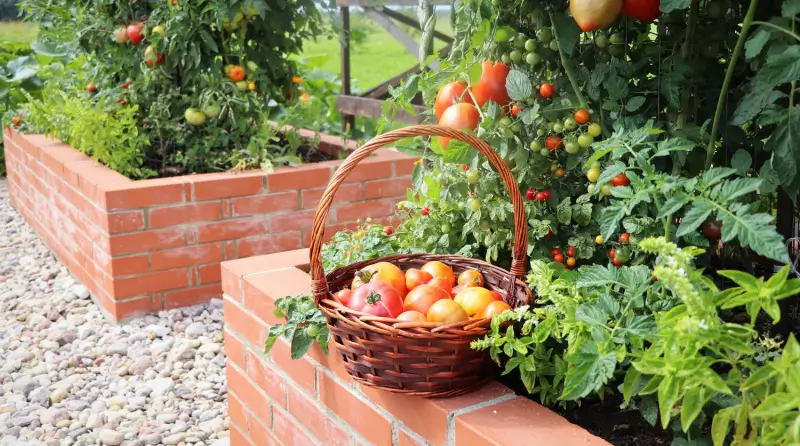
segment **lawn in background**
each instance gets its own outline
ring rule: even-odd
[[[7,42],[19,43],[32,41],[35,37],[37,33],[36,27],[29,24],[17,21],[12,21],[10,22],[0,22],[0,43]]]

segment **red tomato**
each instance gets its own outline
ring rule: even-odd
[[[653,21],[660,16],[660,0],[623,0],[622,9],[622,13],[642,21]]]
[[[535,197],[537,201],[544,201],[547,199],[545,194],[542,192],[538,192]]]
[[[421,267],[421,271],[427,272],[434,278],[442,278],[447,279],[451,286],[452,287],[456,282],[455,276],[453,271],[450,267],[443,263],[439,261],[432,261],[425,264]]]
[[[243,81],[245,79],[246,75],[244,67],[239,65],[235,65],[229,68],[231,69],[227,73],[228,78],[235,83]]]
[[[623,265],[623,263],[615,258],[612,262],[614,265],[618,267]]]
[[[493,302],[495,302],[494,296],[487,289],[476,287],[471,287],[463,290],[455,297],[454,301],[463,307],[469,317],[474,317],[482,314],[486,307]]]
[[[128,38],[133,45],[137,45],[145,38],[142,32],[144,27],[141,23],[135,23],[137,24],[132,24],[127,27],[126,30]]]
[[[347,289],[343,289],[333,294],[334,298],[347,307],[348,305],[352,295],[352,290]]]
[[[556,151],[560,150],[563,146],[563,142],[561,138],[556,136],[548,136],[545,141],[545,146],[551,151]]]
[[[163,63],[165,59],[163,55],[154,50],[152,46],[148,46],[144,53],[145,62],[149,67],[153,67],[155,65]]]
[[[94,93],[98,90],[97,89],[96,85],[92,82],[90,82],[86,87],[86,91],[90,93]]]
[[[609,252],[609,255],[612,259],[615,258],[616,251],[613,249],[612,248]]]
[[[534,189],[530,188],[526,193],[526,198],[531,201],[535,199],[536,195],[536,191]]]
[[[564,258],[563,254],[560,253],[553,256],[553,260],[558,263],[564,263]]]
[[[574,257],[575,251],[575,247],[573,246],[569,246],[567,252],[567,256],[570,257]]]
[[[722,222],[714,219],[710,219],[704,223],[702,227],[702,231],[705,237],[712,241],[717,241],[721,239]]]
[[[354,310],[377,316],[395,318],[403,312],[403,303],[402,299],[395,289],[385,282],[378,281],[365,284],[354,290],[349,301],[348,307]]]
[[[511,113],[513,117],[517,117],[519,113],[519,112],[523,110],[518,104],[514,104],[511,109]]]
[[[386,227],[384,230],[385,235],[390,236],[392,235],[394,231],[392,227]]]
[[[417,311],[423,314],[427,314],[431,306],[438,300],[451,298],[450,293],[439,287],[431,285],[424,285],[417,287],[408,294],[404,301],[404,311]]]
[[[506,86],[506,81],[509,71],[509,66],[499,62],[494,64],[490,61],[482,62],[482,73],[479,82],[472,87],[472,91],[478,106],[481,107],[490,100],[502,107],[507,105],[510,101]]]
[[[487,305],[483,312],[478,316],[481,318],[491,318],[496,315],[502,314],[506,311],[512,310],[511,306],[506,303],[502,301],[495,301]]]
[[[495,300],[496,301],[504,301],[504,300],[502,296],[499,292],[491,290],[490,291],[490,292]]]
[[[440,119],[439,124],[440,125],[456,129],[465,129],[469,131],[474,131],[478,126],[480,122],[480,114],[477,108],[472,103],[459,103],[447,108]],[[451,138],[438,137],[440,145],[444,150],[448,146]]]
[[[556,177],[563,177],[565,174],[566,173],[564,169],[562,168],[558,168],[554,173]]]
[[[609,26],[614,22],[621,11],[622,7],[622,0],[570,0],[570,9],[573,17],[583,32],[589,32]]]
[[[540,89],[540,93],[542,97],[547,98],[551,98],[554,94],[555,89],[553,85],[549,83],[545,83],[541,85]]]
[[[19,117],[15,116],[11,118],[11,121],[14,126],[19,126],[19,125],[21,121]]]
[[[418,311],[406,311],[397,316],[397,319],[401,321],[412,322],[427,322],[426,316]]]
[[[621,234],[619,239],[620,243],[629,243],[630,238],[630,234],[628,233],[625,233]]]
[[[611,179],[610,183],[614,186],[616,187],[621,186],[625,186],[629,185],[629,181],[627,177],[624,173],[621,173]]]
[[[551,192],[548,190],[544,190],[540,193],[544,194],[546,200],[551,198]]]
[[[448,294],[452,292],[453,286],[447,278],[438,278],[436,277],[432,279],[426,284],[429,285],[434,286],[446,291]]]
[[[458,285],[466,285],[466,287],[477,286],[482,288],[485,284],[484,277],[479,271],[475,270],[466,270],[459,275],[457,281]]]
[[[420,211],[421,215],[425,216],[429,215],[429,211],[430,212],[428,207],[425,207]]]
[[[449,299],[443,299],[434,303],[429,310],[427,317],[427,322],[453,323],[468,320],[469,318],[464,308],[453,300]]]
[[[590,119],[589,112],[585,109],[581,109],[577,111],[576,111],[574,115],[574,118],[577,123],[582,125],[588,123]]]
[[[407,294],[407,289],[405,283],[405,276],[401,269],[395,265],[387,262],[380,262],[368,266],[356,273],[351,286],[354,290],[364,283],[370,282],[381,281],[387,283],[397,291],[401,298]]]
[[[435,111],[437,118],[441,119],[442,116],[449,107],[457,103],[463,102],[464,95],[467,87],[465,83],[461,82],[453,82],[447,84],[438,91],[435,101]]]
[[[562,250],[561,249],[556,247],[551,250],[551,256],[555,256],[558,254],[562,254]]]
[[[409,291],[417,287],[425,284],[429,282],[433,278],[430,273],[419,270],[419,269],[412,268],[407,270],[405,274],[405,278],[406,286]]]

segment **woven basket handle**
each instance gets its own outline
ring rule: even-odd
[[[312,281],[312,289],[317,303],[328,297],[328,288],[323,268],[321,250],[326,222],[334,196],[344,180],[359,162],[378,149],[402,139],[421,136],[437,136],[457,139],[472,146],[485,156],[500,174],[510,194],[514,212],[515,238],[510,273],[518,279],[522,279],[526,270],[525,266],[528,240],[526,214],[522,197],[515,179],[505,162],[487,143],[473,135],[459,130],[437,125],[417,125],[392,131],[375,137],[350,154],[334,174],[320,200],[313,222],[310,252],[310,270]]]

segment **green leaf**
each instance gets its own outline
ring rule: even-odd
[[[424,164],[421,162],[415,164],[414,169],[412,173],[412,187],[415,192],[419,192],[423,186],[425,178],[425,173],[426,175]]]
[[[737,170],[738,175],[743,176],[745,175],[752,165],[752,157],[749,152],[742,149],[738,149],[733,155],[731,159],[731,166]]]
[[[727,209],[718,209],[717,216],[722,221],[722,242],[728,242],[737,237],[742,247],[749,247],[758,254],[783,263],[789,263],[790,259],[782,237],[771,224],[773,217],[764,213],[752,214],[749,206],[733,202]]]
[[[538,102],[532,105],[534,106],[529,106],[524,109],[519,113],[519,117],[525,125],[532,125],[535,120],[540,107]]]
[[[679,385],[680,381],[671,375],[668,375],[663,379],[658,388],[658,399],[662,428],[665,429],[668,427],[671,416],[671,411],[678,397]]]
[[[594,303],[583,303],[576,309],[575,317],[577,321],[584,322],[592,326],[601,326],[606,323],[608,316],[598,304]]]
[[[689,196],[682,192],[677,192],[665,202],[661,210],[656,218],[660,219],[671,216],[685,206],[689,201]]]
[[[749,91],[742,98],[737,107],[731,119],[730,125],[739,126],[753,119],[765,108],[786,95],[779,91],[775,90],[773,85],[761,83],[757,81],[750,82]]]
[[[759,288],[759,283],[758,279],[747,273],[743,271],[733,270],[719,270],[718,274],[731,280],[744,289],[748,291],[757,291]]]
[[[726,201],[730,201],[758,190],[762,183],[762,180],[757,178],[740,178],[733,180],[727,181],[722,184],[719,190],[719,195],[717,196],[717,200]]]
[[[779,415],[796,409],[800,406],[800,402],[796,396],[785,392],[777,393],[769,395],[750,415],[755,418],[767,417]]]
[[[308,350],[312,345],[315,338],[307,336],[304,329],[300,329],[295,331],[294,335],[291,342],[291,357],[294,361],[298,359],[305,355]]]
[[[643,96],[634,96],[629,99],[624,108],[629,112],[633,112],[637,110],[644,104],[646,100]]]
[[[557,217],[559,222],[565,225],[571,224],[572,216],[572,212],[571,201],[570,197],[566,197],[557,207]]]
[[[777,171],[772,167],[770,162],[765,162],[759,171],[759,177],[762,181],[760,188],[760,192],[767,194],[775,192],[780,185],[780,180]]]
[[[511,38],[516,36],[517,34],[515,29],[509,26],[503,26],[497,28],[495,32],[494,39],[495,42],[508,42]],[[488,23],[489,22],[484,19]]]
[[[512,100],[519,101],[527,100],[531,95],[533,90],[532,83],[526,74],[517,70],[510,70],[506,79],[506,88],[509,96]]]
[[[781,183],[785,185],[791,183],[797,175],[797,167],[800,162],[800,113],[794,112],[789,112],[778,124],[773,133],[766,144],[769,145],[773,153],[772,162],[772,166],[775,170]]]
[[[681,415],[680,419],[683,432],[687,432],[691,425],[700,413],[706,401],[705,389],[701,387],[696,387],[687,391],[681,403]]]
[[[677,231],[677,236],[681,237],[696,230],[706,221],[713,211],[712,205],[710,203],[703,201],[695,201],[692,204],[684,215]]]
[[[451,140],[447,148],[442,155],[442,160],[446,163],[465,164],[470,165],[478,155],[478,152],[472,147],[459,141]]]
[[[795,15],[800,14],[800,4],[795,0],[784,0],[782,7],[782,16],[792,19]]]
[[[730,168],[715,167],[710,169],[702,174],[701,179],[702,184],[706,187],[710,187],[716,184],[726,178],[736,173],[736,169]]]
[[[615,74],[610,74],[604,85],[608,93],[609,99],[612,101],[618,101],[627,96],[629,91],[628,83],[627,80]]]
[[[687,74],[690,71],[689,66],[684,63],[676,64],[671,67],[673,68],[662,75],[661,80],[662,92],[671,106],[678,107],[680,106],[680,92]],[[666,0],[666,3],[662,2],[661,7],[663,12],[664,5],[670,2]]]
[[[617,160],[615,163],[609,164],[599,177],[596,183],[600,185],[610,182],[610,180],[619,174],[625,172],[626,168],[625,164]]]
[[[712,421],[711,432],[712,440],[715,446],[723,446],[728,432],[730,421],[740,409],[740,406],[733,406],[721,410],[717,412]]]
[[[572,365],[565,376],[564,389],[560,399],[569,401],[582,398],[594,391],[598,390],[608,382],[613,376],[617,362],[614,352],[603,355],[600,354],[597,343],[591,342],[584,342],[576,353],[569,356],[569,361]]]
[[[600,228],[601,234],[604,240],[610,240],[612,236],[617,230],[621,221],[626,215],[628,211],[626,204],[620,200],[616,200],[610,205],[604,208],[602,211],[600,222]]]
[[[576,285],[581,288],[590,287],[604,287],[617,281],[617,274],[618,270],[615,268],[608,268],[604,266],[596,264],[593,264],[584,266],[577,270],[578,277],[576,281]]]
[[[625,375],[624,380],[622,386],[623,392],[623,396],[626,403],[629,403],[632,396],[634,396],[634,392],[639,382],[641,377],[641,373],[637,371],[634,367],[629,367]]]
[[[574,19],[562,13],[554,13],[553,15],[555,36],[559,46],[559,49],[569,56],[580,39],[581,31]]]
[[[764,366],[756,370],[756,372],[749,376],[742,386],[741,385],[741,390],[748,390],[757,387],[762,384],[770,380],[775,374],[775,370],[768,366]]]
[[[639,405],[639,409],[642,416],[651,426],[655,426],[658,418],[658,406],[653,398],[643,398]]]
[[[747,60],[752,59],[758,56],[761,52],[765,44],[769,41],[771,34],[770,32],[764,29],[760,29],[751,36],[745,44],[745,56]]]
[[[800,78],[800,45],[793,45],[768,57],[766,62],[759,72],[758,76],[758,80],[766,84],[774,85],[787,83]]]

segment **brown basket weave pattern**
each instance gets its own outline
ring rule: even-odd
[[[341,356],[348,373],[361,383],[399,393],[429,397],[447,397],[469,392],[490,379],[495,368],[485,352],[470,349],[470,342],[487,335],[490,319],[472,320],[448,324],[411,322],[373,316],[352,310],[333,299],[330,292],[349,287],[356,272],[368,265],[382,261],[393,263],[402,269],[419,268],[429,261],[438,260],[448,264],[456,274],[469,269],[479,270],[486,278],[486,288],[500,292],[512,307],[531,304],[531,292],[522,280],[525,270],[527,239],[527,229],[523,201],[515,180],[502,158],[482,140],[464,132],[440,126],[422,125],[393,131],[376,137],[352,153],[335,173],[321,199],[314,220],[310,252],[312,287],[316,303],[326,316],[335,348]],[[511,272],[480,260],[450,255],[409,254],[392,256],[353,264],[336,270],[325,276],[322,265],[321,252],[324,227],[334,195],[343,181],[355,165],[375,150],[401,139],[415,136],[443,136],[465,141],[486,156],[502,177],[510,193],[515,215],[515,238]]]

